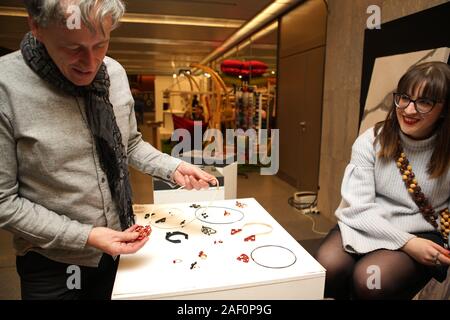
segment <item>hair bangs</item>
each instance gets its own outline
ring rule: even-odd
[[[412,96],[415,92],[419,92],[420,97],[428,98],[437,101],[446,101],[448,89],[448,80],[445,74],[441,70],[430,65],[424,65],[423,68],[417,68],[407,73],[400,79],[397,90],[401,93],[405,93]]]

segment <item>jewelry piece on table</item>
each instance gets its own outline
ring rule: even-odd
[[[173,264],[181,263],[183,261],[180,259],[174,259],[173,262]]]
[[[190,267],[191,270],[195,268],[198,268],[197,261],[196,261],[192,263]]]
[[[173,232],[167,232],[166,235],[165,239],[170,242],[175,243],[181,243],[181,240],[177,239],[171,239],[171,237],[179,235],[182,236],[187,240],[188,238],[188,234],[179,231],[175,231]]]
[[[167,220],[166,219],[165,217],[160,219],[154,222],[157,224],[158,223],[163,223]]]
[[[200,207],[201,206],[197,204],[193,204],[188,207],[193,208],[195,208],[196,209]]]
[[[272,232],[273,228],[271,225],[265,223],[255,222],[250,222],[245,224],[239,229],[231,229],[231,235],[233,235],[244,230],[245,230],[246,227],[258,225],[261,226],[268,228],[268,230],[267,231],[254,233],[244,238],[244,240],[245,242],[250,241],[255,241],[257,236],[268,234]]]
[[[202,232],[203,233],[207,235],[209,235],[217,233],[217,231],[216,230],[209,227],[204,226],[203,225],[201,230]]]
[[[243,261],[241,262],[247,263],[249,262],[249,258],[248,255],[244,254],[242,254],[238,257],[237,258],[238,261]]]
[[[247,206],[246,204],[236,201],[236,206],[240,208],[243,208]]]
[[[231,229],[231,235],[233,235],[243,230],[241,229]]]
[[[203,251],[200,251],[198,255],[201,259],[206,259],[207,258],[207,254]]]
[[[240,221],[244,218],[244,213],[237,209],[227,207],[217,206],[209,206],[208,208],[202,207],[196,209],[195,214],[196,218],[201,221],[210,224],[231,224]],[[223,214],[226,210],[227,214]]]
[[[250,256],[253,261],[257,264],[263,267],[273,269],[277,269],[286,268],[291,266],[296,263],[297,257],[294,252],[287,248],[279,245],[265,245],[256,248],[251,252]],[[273,258],[276,257],[276,259]]]
[[[256,236],[255,235],[251,235],[245,238],[244,239],[245,242],[250,241],[254,241],[256,240]]]
[[[186,227],[186,226],[197,218],[190,212],[185,212],[179,208],[163,208],[165,207],[157,209],[154,217],[152,213],[151,224],[152,226],[159,229],[177,229]]]

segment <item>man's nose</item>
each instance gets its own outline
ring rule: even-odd
[[[92,71],[96,65],[94,52],[90,49],[85,49],[81,57],[81,61],[84,68],[89,69],[83,71]]]

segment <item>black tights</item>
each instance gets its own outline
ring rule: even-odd
[[[417,262],[403,251],[377,250],[361,256],[348,253],[343,248],[340,230],[336,227],[324,239],[315,257],[326,270],[325,297],[337,299],[411,299],[425,286],[432,276],[427,267]]]

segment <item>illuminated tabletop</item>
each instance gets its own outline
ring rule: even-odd
[[[257,299],[322,299],[325,280],[325,269],[279,225],[265,209],[253,198],[221,201],[156,205],[135,205],[138,225],[151,225],[152,232],[146,245],[137,254],[121,256],[111,299],[236,299],[252,300]]]

